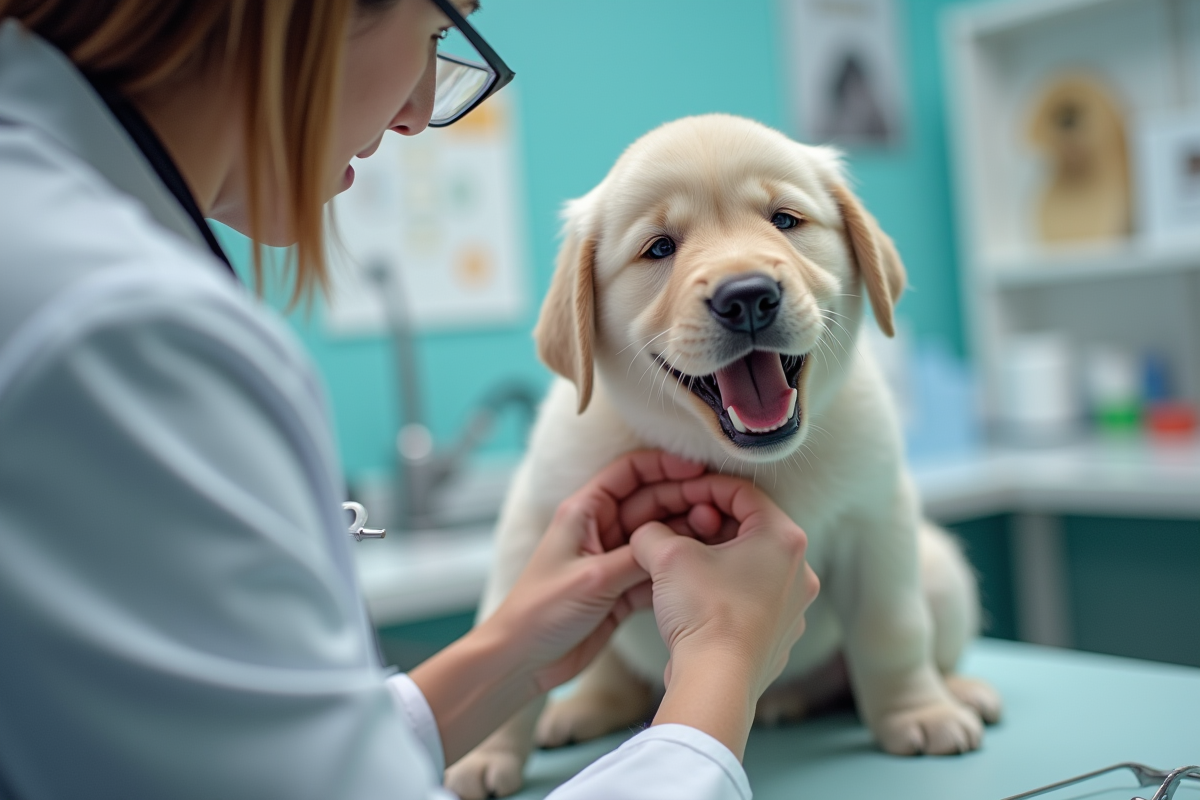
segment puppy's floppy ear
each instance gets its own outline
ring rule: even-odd
[[[534,332],[534,336],[540,358],[553,371],[575,383],[579,398],[578,412],[582,414],[589,404],[593,386],[593,344],[595,333],[595,298],[594,273],[595,241],[591,236],[581,237],[570,226],[558,256],[556,268]]]
[[[883,232],[874,217],[867,212],[855,195],[841,183],[834,182],[830,188],[841,209],[846,232],[878,325],[887,336],[895,336],[894,308],[906,285],[906,272],[891,238]]]

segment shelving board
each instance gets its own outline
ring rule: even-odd
[[[998,288],[1016,288],[1097,280],[1130,278],[1196,271],[1200,271],[1200,242],[1196,247],[1167,249],[1148,247],[1136,242],[1112,246],[1057,251],[1044,251],[1027,256],[989,259],[982,262],[982,273]]]

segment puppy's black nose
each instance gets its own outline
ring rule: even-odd
[[[771,278],[762,274],[752,273],[747,275],[731,278],[720,284],[709,301],[710,312],[724,326],[731,331],[748,333],[753,335],[771,325],[775,318],[780,304],[781,292],[779,284]]]

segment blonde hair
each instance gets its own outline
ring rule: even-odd
[[[245,145],[250,171],[247,175],[250,235],[257,242],[267,220],[266,196],[286,197],[287,221],[296,243],[289,254],[294,268],[289,281],[293,305],[315,287],[326,289],[324,195],[344,45],[354,0],[1,0],[0,18],[12,17],[63,51],[82,72],[130,94],[165,86],[194,69],[219,61],[245,79]],[[258,288],[263,286],[262,246],[255,243],[253,269]]]

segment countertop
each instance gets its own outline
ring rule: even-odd
[[[1166,769],[1200,762],[1200,669],[1152,663],[983,638],[969,649],[962,672],[990,680],[1006,702],[1003,721],[987,729],[982,749],[964,756],[892,757],[876,749],[869,733],[852,714],[841,714],[774,729],[753,730],[744,761],[756,800],[788,800],[826,798],[908,800],[994,800],[1130,759]],[[578,746],[535,753],[527,768],[527,785],[516,799],[535,800],[629,737],[616,735]],[[1130,792],[1099,795],[1129,800],[1136,784],[1126,772],[1117,777]],[[1176,794],[1176,800],[1195,800],[1200,791],[1191,789]]]

